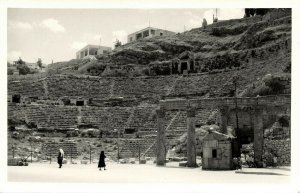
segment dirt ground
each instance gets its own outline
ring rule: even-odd
[[[178,162],[167,163],[167,167],[158,167],[154,164],[119,164],[115,162],[107,162],[107,170],[98,171],[96,163],[88,164],[65,164],[60,170],[57,164],[52,162],[52,164],[46,163],[33,163],[28,166],[8,166],[8,182],[62,182],[67,183],[71,182],[112,183],[194,183],[236,183],[274,183],[279,184],[290,183],[290,167],[278,168],[264,168],[260,169],[256,168],[245,168],[241,171],[206,171],[199,168],[190,168],[178,167]]]

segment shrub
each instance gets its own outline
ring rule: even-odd
[[[7,75],[13,75],[13,71],[14,73],[13,69],[8,69],[7,71]]]
[[[79,132],[77,131],[67,131],[66,136],[67,137],[75,137],[79,136]]]
[[[268,86],[271,90],[272,94],[277,94],[281,93],[284,88],[284,86],[281,82],[279,78],[280,77],[274,77],[269,75],[264,78],[264,82],[266,86]]]
[[[13,126],[9,126],[8,129],[8,131],[12,132],[16,131],[15,127]]]

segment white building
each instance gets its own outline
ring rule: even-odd
[[[81,59],[86,57],[99,55],[106,54],[112,52],[112,48],[110,47],[95,45],[88,45],[76,52],[76,59]]]
[[[26,62],[26,65],[31,69],[35,70],[39,70],[40,68],[37,63],[30,63]]]
[[[151,27],[147,27],[147,28],[141,30],[133,33],[129,34],[127,38],[127,42],[130,43],[137,40],[150,37],[159,36],[173,35],[177,33],[171,31],[155,28]]]

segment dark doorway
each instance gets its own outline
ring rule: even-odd
[[[187,70],[187,62],[182,62],[181,65],[181,74],[185,71],[183,70]]]
[[[135,129],[125,129],[125,134],[131,134],[135,133]]]
[[[233,141],[232,144],[232,157],[240,157],[240,145],[237,141]]]
[[[12,98],[12,102],[15,103],[20,103],[21,99],[21,97],[18,93],[17,95],[13,95]]]
[[[244,125],[243,127],[239,128],[240,132],[239,131],[240,143],[243,144],[248,144],[253,142],[254,138],[254,128],[253,128],[249,126]]]
[[[76,101],[76,106],[84,106],[84,101]]]
[[[289,127],[289,123],[288,119],[289,121],[288,117],[280,117],[278,121],[281,126],[284,127]]]

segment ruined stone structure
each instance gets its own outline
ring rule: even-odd
[[[175,74],[179,73],[180,74],[185,74],[189,73],[196,72],[196,68],[195,64],[194,53],[188,51],[181,53],[178,57],[178,59],[174,59],[172,62],[172,75],[173,73]]]
[[[220,125],[222,133],[226,134],[229,121],[230,110],[234,109],[246,112],[252,117],[251,121],[251,125],[254,131],[253,137],[254,155],[254,160],[259,167],[262,167],[263,148],[264,140],[264,115],[276,115],[281,113],[290,114],[290,106],[291,102],[290,95],[280,95],[276,96],[272,96],[249,98],[229,98],[207,99],[193,99],[187,100],[183,99],[165,100],[160,101],[160,108],[157,112],[158,133],[157,140],[157,165],[164,165],[165,155],[166,150],[165,145],[165,134],[163,126],[165,111],[176,110],[187,110],[187,120],[188,140],[187,144],[188,154],[188,166],[195,167],[196,165],[195,161],[196,151],[194,144],[195,136],[191,136],[195,131],[195,125],[193,119],[195,118],[194,113],[195,109],[210,107],[214,107],[220,109],[221,114]],[[238,140],[240,140],[240,130],[239,125],[230,125],[235,128]]]

